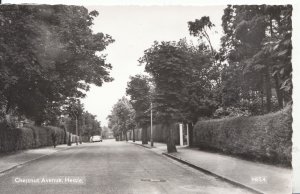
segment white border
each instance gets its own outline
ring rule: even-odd
[[[300,14],[300,1],[294,0],[238,0],[194,0],[129,0],[67,0],[63,1],[57,0],[48,1],[44,0],[32,0],[28,1],[24,0],[2,0],[2,4],[24,4],[22,3],[31,4],[56,4],[79,5],[100,5],[104,6],[125,5],[138,5],[145,6],[158,5],[163,6],[170,5],[197,6],[207,6],[233,4],[293,4],[293,38],[292,36],[293,48],[292,60],[293,66],[293,82],[294,86],[293,93],[293,102],[294,100],[293,109],[293,166],[294,186],[293,192],[300,193],[300,130],[299,132],[300,124],[300,119],[298,119],[300,112],[300,64],[298,64],[300,60],[300,40],[299,36],[300,32],[299,28]]]

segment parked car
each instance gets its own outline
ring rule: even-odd
[[[102,137],[99,135],[95,135],[91,137],[91,142],[102,142]]]

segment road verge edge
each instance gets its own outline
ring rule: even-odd
[[[200,167],[188,161],[178,157],[168,153],[162,153],[162,154],[172,159],[187,165],[206,174],[209,175],[213,176],[222,180],[229,183],[242,188],[245,189],[250,190],[248,191],[254,192],[260,194],[264,194],[263,192],[243,184],[236,181],[230,179],[226,177],[222,176],[210,171]]]

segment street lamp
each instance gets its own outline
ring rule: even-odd
[[[153,118],[152,113],[153,115],[152,107],[153,109],[152,105],[152,101],[151,104],[151,116],[150,116],[151,118],[151,122],[150,135],[151,147],[153,147]]]
[[[154,143],[153,142],[153,112],[152,108],[153,110],[152,101],[150,104],[150,108],[143,113],[148,113],[150,110],[150,141],[151,143],[150,144],[152,148]]]

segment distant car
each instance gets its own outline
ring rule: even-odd
[[[100,135],[96,135],[91,137],[91,142],[102,142],[102,137]]]

